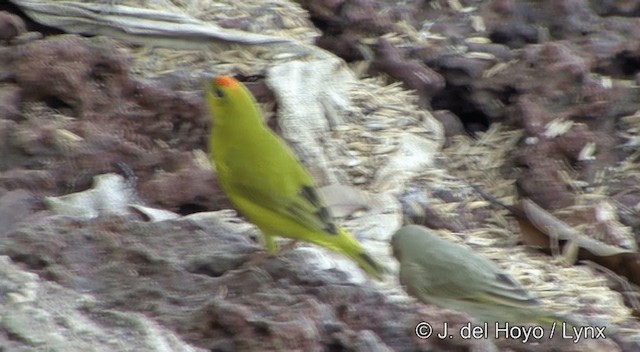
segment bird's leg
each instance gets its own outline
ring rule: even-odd
[[[292,264],[286,257],[282,255],[291,250],[295,247],[298,242],[297,240],[291,240],[279,250],[278,254],[280,255],[279,259],[287,263],[288,264]]]
[[[276,256],[278,253],[278,245],[273,235],[267,234],[263,232],[263,242],[265,246],[266,250],[265,252],[261,252],[251,256],[250,259],[242,266],[255,266],[263,261],[268,258]]]
[[[273,236],[269,234],[263,233],[263,237],[265,246],[269,254],[276,254],[278,250],[278,245]]]
[[[295,247],[298,242],[297,240],[291,240],[279,250],[279,254],[281,254],[286,253],[286,252],[291,250]]]
[[[294,248],[298,241],[293,240],[288,243],[279,250],[278,249],[278,245],[274,237],[275,236],[263,234],[266,251],[253,256],[249,261],[244,264],[246,266],[253,266],[257,265],[263,261],[268,258],[277,256],[290,250]]]

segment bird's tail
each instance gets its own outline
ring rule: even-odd
[[[341,228],[340,230],[340,237],[344,239],[343,243],[340,247],[339,251],[353,260],[367,273],[378,280],[382,280],[385,274],[389,272],[389,269],[384,265],[373,258],[355,239],[349,232]]]

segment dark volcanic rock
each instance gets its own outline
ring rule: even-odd
[[[184,220],[155,223],[139,223],[123,217],[108,216],[90,220],[77,220],[59,217],[43,217],[2,236],[0,240],[0,253],[61,287],[93,296],[99,309],[142,313],[177,333],[190,343],[209,350],[259,351],[300,349],[313,350],[335,348],[357,351],[357,346],[385,345],[396,351],[412,350],[425,343],[413,337],[412,327],[422,319],[441,320],[433,313],[416,314],[420,306],[390,303],[384,294],[370,285],[355,285],[345,276],[333,271],[322,272],[304,262],[305,257],[294,251],[282,256],[265,259],[258,265],[246,265],[258,247],[248,241],[247,237],[229,232],[230,226],[219,220]]]
[[[0,134],[5,136],[0,143],[0,151],[4,156],[0,162],[0,186],[7,189],[26,188],[39,194],[56,195],[86,189],[95,175],[120,169],[117,163],[126,163],[136,176],[144,198],[151,204],[186,213],[217,208],[226,201],[216,190],[216,184],[210,169],[198,167],[192,151],[197,149],[206,150],[209,119],[204,112],[199,94],[179,92],[140,81],[131,75],[128,63],[131,58],[112,41],[102,38],[88,39],[73,35],[64,35],[14,46],[0,55],[0,62],[6,62],[4,69],[12,84],[0,86],[1,117]],[[161,182],[166,178],[178,180],[180,184],[170,185]],[[165,170],[164,176],[157,175],[154,170]],[[182,189],[183,193],[177,194],[170,189]],[[202,195],[219,194],[214,198]]]

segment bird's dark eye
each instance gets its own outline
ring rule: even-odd
[[[215,89],[214,94],[215,92],[215,95],[219,98],[224,98],[224,93],[223,91],[219,89]]]

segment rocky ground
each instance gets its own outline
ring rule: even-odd
[[[5,351],[387,351],[490,351],[486,340],[418,340],[413,329],[420,321],[465,325],[467,316],[414,302],[342,270],[317,268],[323,254],[305,247],[253,265],[246,263],[261,252],[253,229],[226,212],[195,214],[231,208],[201,155],[207,148],[209,125],[196,78],[189,75],[189,67],[232,74],[247,82],[271,116],[278,116],[278,107],[264,82],[269,60],[257,61],[241,47],[208,56],[188,56],[170,70],[157,69],[167,62],[152,56],[161,51],[111,38],[82,35],[36,22],[15,3],[0,5],[0,344]],[[361,81],[373,77],[384,84],[398,83],[415,93],[414,110],[432,114],[442,125],[446,140],[433,169],[445,170],[449,178],[424,175],[405,184],[399,197],[407,215],[433,228],[469,236],[479,229],[492,235],[488,254],[518,268],[507,248],[522,249],[518,228],[510,213],[467,189],[465,194],[442,179],[480,186],[500,200],[513,204],[526,197],[591,238],[630,251],[603,264],[624,279],[605,281],[617,275],[579,267],[598,283],[556,281],[553,263],[540,275],[555,283],[555,297],[565,297],[582,317],[596,316],[611,327],[607,340],[587,341],[575,346],[565,341],[538,341],[542,346],[498,340],[499,348],[506,351],[547,350],[640,350],[637,295],[640,275],[636,253],[640,202],[638,150],[640,133],[640,1],[547,0],[439,1],[302,0],[255,6],[214,20],[222,27],[251,32],[265,31],[260,25],[277,27],[270,34],[284,35],[293,28],[305,28],[289,37],[309,41],[343,59]],[[133,203],[170,211],[182,217],[156,222],[145,211],[98,209],[95,217],[60,215],[48,199],[92,188],[95,176],[108,173],[124,175],[124,195]],[[349,168],[348,180],[376,192],[372,175]],[[368,109],[362,94],[362,116],[379,113]],[[551,262],[550,257],[539,255],[538,262]],[[274,11],[280,5],[296,11]],[[272,16],[284,19],[272,26]],[[502,238],[498,228],[511,234]]]

